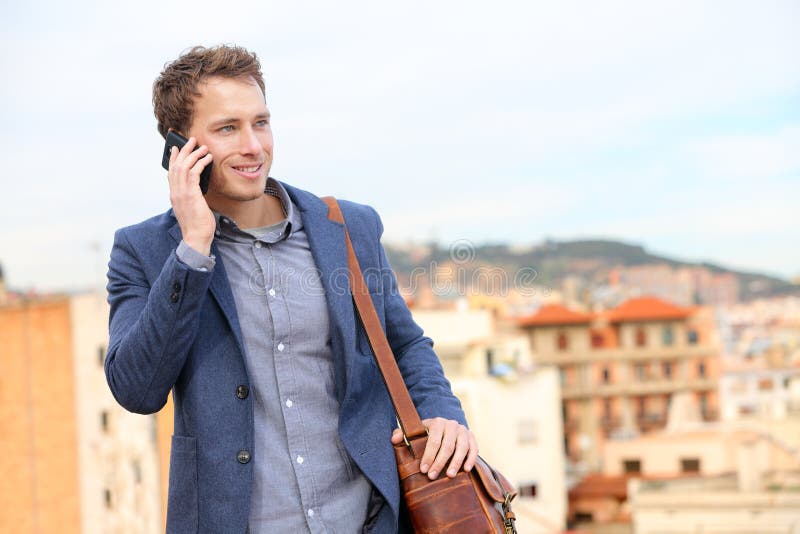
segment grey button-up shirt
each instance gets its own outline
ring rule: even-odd
[[[334,390],[334,371],[329,332],[329,320],[324,291],[299,214],[285,190],[277,181],[269,178],[266,191],[280,200],[286,215],[283,221],[268,227],[243,230],[224,215],[217,214],[216,242],[232,289],[243,337],[255,418],[254,482],[249,519],[249,531],[255,534],[278,532],[346,533],[360,532],[366,518],[372,487],[345,450],[338,434],[339,405]],[[182,242],[178,249],[178,258],[192,268],[213,269],[214,259],[202,255]]]

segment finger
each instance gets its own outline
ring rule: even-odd
[[[470,449],[469,432],[464,428],[462,428],[457,437],[455,449],[449,464],[447,472],[447,476],[451,478],[455,477],[461,467],[466,456]]]
[[[402,442],[403,440],[403,435],[401,430],[399,429],[395,429],[391,437],[391,442],[396,445]]]
[[[199,161],[203,158],[209,155],[208,147],[204,145],[197,149],[182,158],[181,166],[186,169],[187,169],[187,173],[192,171]],[[202,167],[200,169],[202,172]]]
[[[470,471],[474,466],[477,461],[479,453],[479,448],[474,434],[470,430],[469,435],[469,440],[470,446],[468,455],[466,460],[464,464],[464,471]]]
[[[188,140],[180,150],[180,156],[185,157],[191,154],[195,147],[197,143],[196,137],[190,137]]]
[[[435,459],[441,445],[444,432],[444,420],[437,418],[422,421],[428,429],[428,437],[427,444],[421,461],[420,472],[427,473]]]
[[[212,154],[208,153],[194,164],[190,170],[189,175],[193,178],[189,181],[193,183],[199,182],[200,175],[205,167],[211,162],[213,158]]]
[[[446,423],[445,430],[440,447],[435,460],[430,469],[428,475],[431,480],[435,480],[444,468],[447,462],[451,457],[455,449],[456,440],[458,435],[460,425],[455,421],[450,420]]]
[[[175,145],[170,148],[170,153],[168,171],[168,180],[171,187],[174,182],[175,170],[176,165],[175,164],[178,154],[179,150]]]

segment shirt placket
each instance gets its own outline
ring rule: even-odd
[[[311,532],[324,532],[318,513],[320,503],[314,479],[308,443],[305,437],[308,433],[303,425],[303,415],[302,392],[298,390],[297,369],[292,359],[293,349],[291,323],[287,298],[289,281],[281,278],[281,267],[273,250],[273,245],[256,240],[254,244],[254,252],[263,273],[268,305],[273,324],[273,358],[288,446],[307,522]]]

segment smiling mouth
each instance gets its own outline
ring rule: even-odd
[[[264,164],[257,164],[259,165],[243,166],[232,166],[232,168],[240,172],[250,174],[258,172]]]

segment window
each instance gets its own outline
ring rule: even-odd
[[[643,347],[645,346],[647,341],[646,336],[646,334],[643,328],[639,328],[636,332],[635,340],[637,348],[638,347]]]
[[[638,459],[624,459],[623,462],[623,472],[626,474],[637,474],[641,473],[641,461]]]
[[[609,420],[612,416],[612,403],[611,399],[607,398],[603,399],[603,411],[604,417]]]
[[[697,366],[697,373],[699,378],[705,378],[706,376],[706,367],[704,362],[699,362]]]
[[[610,371],[608,367],[603,367],[602,370],[602,382],[607,385],[610,381]]]
[[[140,463],[138,459],[134,459],[132,462],[132,467],[134,478],[135,483],[140,484],[142,480],[142,474],[141,467]]]
[[[645,379],[646,370],[645,368],[645,364],[639,363],[635,365],[634,370],[636,379],[640,381],[644,381]]]
[[[594,348],[602,348],[604,345],[604,339],[601,333],[592,333],[591,336],[591,347]]]
[[[564,351],[568,349],[568,339],[565,333],[561,332],[559,332],[557,340],[557,344],[558,350]]]
[[[699,402],[701,415],[706,416],[708,411],[708,396],[706,392],[702,392],[698,394],[698,400]]]
[[[493,350],[491,349],[486,349],[485,356],[486,356],[487,370],[488,374],[492,375],[493,373],[494,363]]]
[[[662,332],[662,341],[665,346],[671,346],[674,341],[673,329],[669,326],[665,326]]]
[[[663,365],[663,374],[666,379],[671,379],[672,377],[672,363],[670,362],[664,362]]]
[[[536,497],[537,493],[537,486],[534,482],[533,484],[523,484],[519,486],[518,491],[519,496],[524,497]]]
[[[700,460],[697,458],[681,458],[681,473],[700,473]]]
[[[687,336],[687,340],[690,345],[696,345],[698,342],[698,334],[696,330],[692,329],[693,330],[689,330]]]
[[[108,411],[103,410],[100,415],[101,423],[101,428],[103,432],[107,432],[109,428],[109,415]]]
[[[645,415],[646,411],[646,398],[644,397],[638,397],[637,400],[637,413],[638,417],[642,417]]]
[[[105,490],[104,488],[104,500],[106,508],[110,509],[112,506],[112,495],[110,490],[106,488]]]
[[[758,389],[761,391],[771,391],[773,388],[773,381],[770,377],[765,379],[760,379],[758,382]]]

